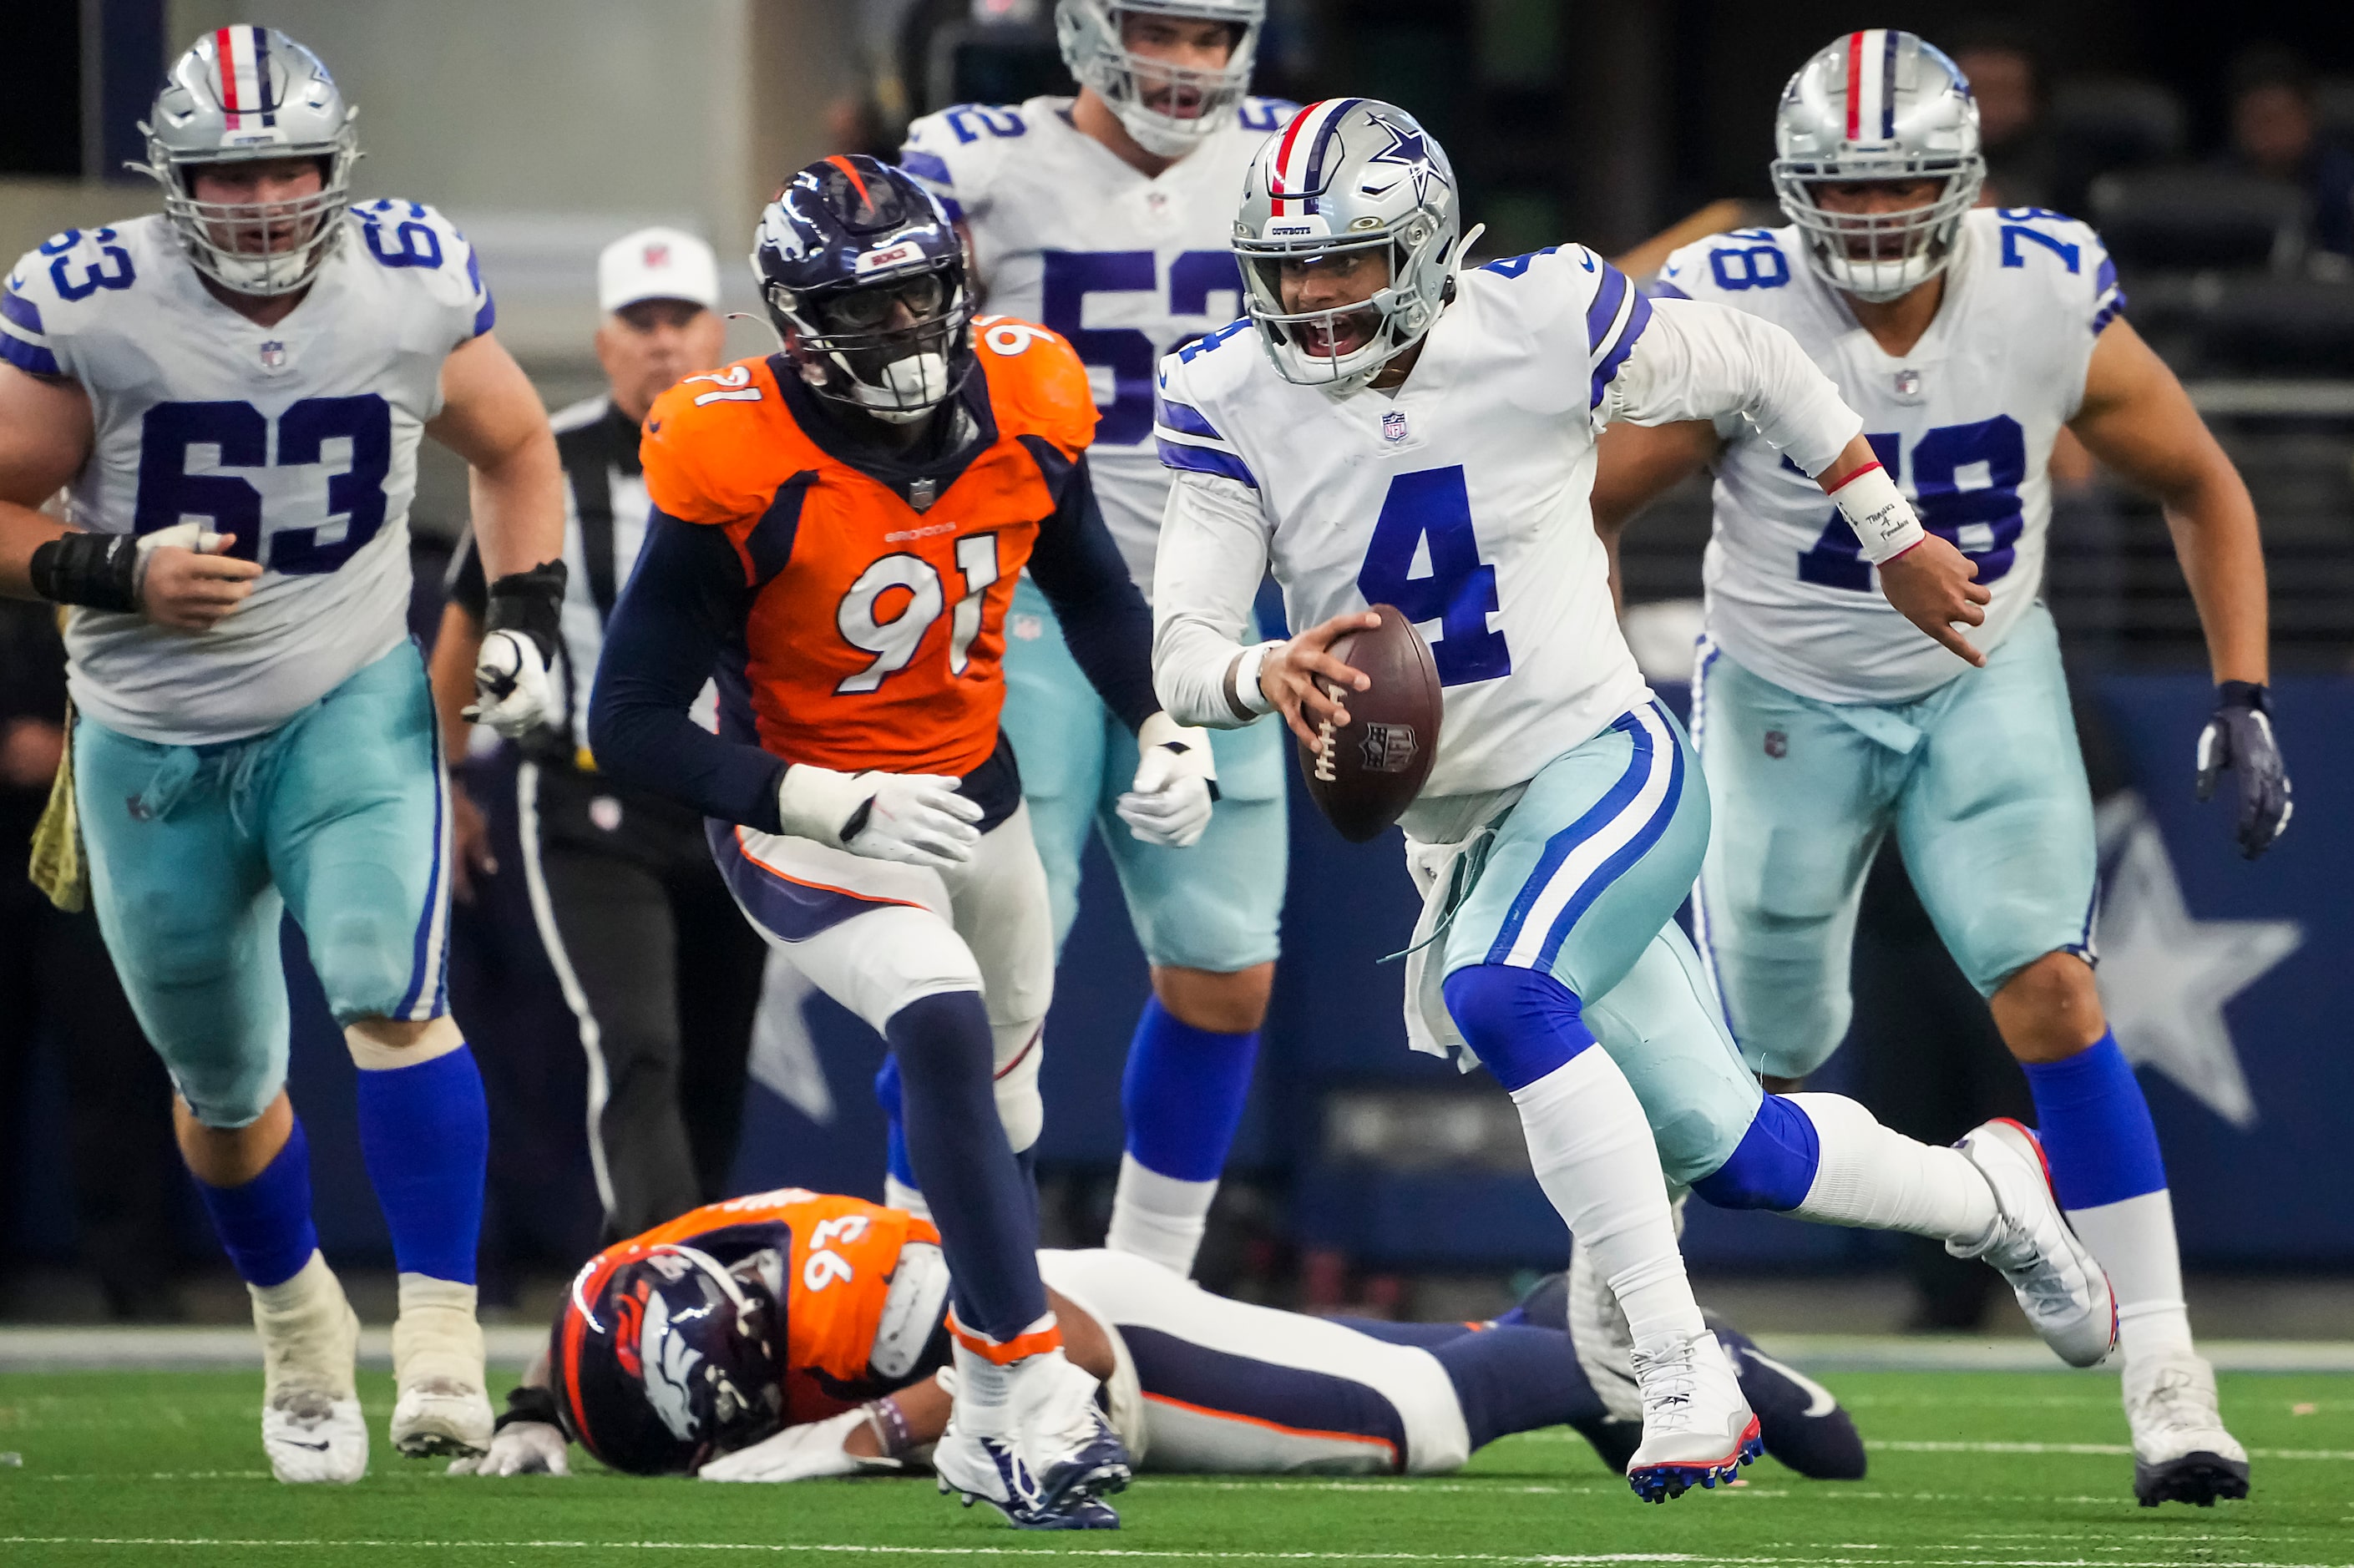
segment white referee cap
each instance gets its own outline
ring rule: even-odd
[[[597,270],[599,310],[610,313],[649,299],[676,299],[716,309],[720,298],[715,253],[703,239],[678,228],[655,227],[638,230],[610,243],[600,254]]]

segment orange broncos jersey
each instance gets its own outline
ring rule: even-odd
[[[903,1246],[915,1241],[938,1245],[938,1233],[927,1220],[855,1198],[787,1188],[706,1205],[608,1248],[587,1264],[574,1281],[573,1300],[591,1300],[611,1270],[663,1244],[704,1247],[727,1264],[769,1245],[786,1252],[785,1424],[790,1425],[822,1419],[888,1390],[867,1387],[875,1340]],[[577,1308],[567,1312],[567,1336],[580,1332]]]
[[[746,669],[759,742],[771,755],[836,769],[969,775],[995,750],[1003,694],[1001,663],[1007,609],[1043,520],[1056,510],[1056,493],[1023,437],[1043,441],[1066,465],[1092,440],[1097,414],[1085,366],[1064,338],[1030,323],[992,316],[975,319],[977,355],[996,435],[920,510],[889,485],[827,451],[795,420],[777,379],[794,371],[783,356],[741,361],[665,391],[651,410],[642,448],[644,480],[653,504],[676,520],[724,529],[756,594],[745,634]]]

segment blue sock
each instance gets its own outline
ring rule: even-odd
[[[1458,969],[1445,979],[1443,991],[1447,1012],[1482,1063],[1508,1090],[1515,1091],[1549,1075],[1596,1041],[1582,1019],[1582,1004],[1575,994],[1550,974],[1513,966],[1479,965]]]
[[[1188,1025],[1168,1012],[1156,996],[1148,1000],[1134,1033],[1122,1080],[1121,1103],[1126,1123],[1126,1151],[1153,1172],[1179,1181],[1205,1181],[1219,1178],[1246,1103],[1259,1038],[1258,1032],[1222,1033]]]
[[[2168,1185],[2152,1121],[2135,1074],[2110,1033],[2074,1056],[2056,1062],[2022,1064],[2037,1110],[2038,1130],[2062,1209],[2069,1211],[2096,1207],[2163,1190]]]
[[[414,1065],[357,1073],[358,1128],[365,1163],[392,1239],[397,1266],[401,1271],[466,1284],[474,1283],[488,1140],[487,1108],[481,1078],[470,1047],[464,1046]]]
[[[1606,1410],[1580,1367],[1567,1333],[1528,1326],[1497,1326],[1428,1348],[1456,1388],[1473,1450],[1509,1434],[1561,1425],[1582,1425],[1605,1418]]]
[[[915,1176],[913,1161],[907,1149],[904,1119],[901,1080],[896,1054],[887,1054],[874,1081],[875,1096],[886,1118],[886,1166],[889,1176],[907,1188],[921,1191]]]
[[[884,1033],[898,1063],[907,1149],[938,1227],[952,1279],[952,1298],[960,1324],[1002,1343],[1011,1341],[1046,1312],[1045,1296],[1036,1266],[1037,1225],[1035,1191],[1006,1139],[996,1108],[991,1075],[993,1040],[980,992],[954,991],[920,998],[889,1018]]]
[[[298,1117],[282,1149],[257,1177],[240,1186],[218,1187],[198,1181],[195,1183],[218,1237],[242,1280],[264,1287],[280,1285],[300,1271],[318,1246],[313,1220],[307,1138]]]
[[[1733,1154],[1715,1171],[1691,1182],[1692,1191],[1714,1207],[1786,1212],[1799,1207],[1812,1185],[1819,1164],[1819,1136],[1810,1118],[1791,1100],[1768,1094]]]

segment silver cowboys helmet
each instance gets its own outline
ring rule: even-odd
[[[291,292],[306,285],[339,239],[357,148],[354,113],[318,57],[278,29],[239,25],[209,32],[174,64],[142,129],[147,138],[147,161],[128,166],[154,177],[163,187],[164,210],[192,263],[201,273],[239,293],[267,296]],[[318,161],[323,183],[317,194],[286,203],[202,203],[194,195],[194,173],[200,166],[306,156]]]
[[[1937,274],[1951,260],[1964,217],[1976,201],[1985,176],[1977,106],[1967,80],[1951,59],[1914,33],[1875,28],[1854,32],[1815,54],[1788,81],[1777,111],[1772,174],[1780,205],[1805,235],[1810,265],[1827,282],[1862,300],[1885,301],[1899,297]],[[1819,187],[1827,184],[1917,179],[1942,181],[1939,196],[1927,206],[1869,215],[1831,212],[1819,204]]]
[[[1378,101],[1348,98],[1322,101],[1302,109],[1265,142],[1248,171],[1233,244],[1244,279],[1246,309],[1277,368],[1288,380],[1344,395],[1367,386],[1388,362],[1419,340],[1451,297],[1460,247],[1459,194],[1444,150],[1406,111]],[[1319,260],[1376,249],[1387,258],[1388,281],[1366,301],[1328,309],[1290,312],[1282,298],[1283,265]],[[1363,340],[1340,353],[1317,351],[1361,334]]]
[[[1178,158],[1229,122],[1247,90],[1267,6],[1266,0],[1058,0],[1055,20],[1062,56],[1077,81],[1097,92],[1139,144],[1158,156]],[[1123,16],[1157,16],[1229,24],[1233,40],[1224,69],[1206,69],[1172,66],[1128,48],[1122,32]]]

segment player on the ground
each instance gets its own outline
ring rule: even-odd
[[[128,996],[175,1081],[178,1141],[217,1234],[250,1292],[267,1358],[263,1444],[281,1481],[356,1480],[366,1469],[367,1435],[353,1385],[357,1321],[315,1245],[305,1137],[284,1091],[290,1019],[279,945],[281,909],[292,912],[358,1069],[358,1135],[400,1269],[391,1440],[404,1453],[480,1450],[492,1436],[473,1285],[488,1123],[474,1059],[446,1008],[447,789],[421,660],[408,637],[409,508],[421,432],[472,463],[474,524],[493,583],[477,696],[482,718],[510,734],[542,718],[561,582],[561,478],[537,394],[491,333],[493,309],[466,241],[431,208],[390,199],[345,207],[356,150],[352,113],[317,58],[278,30],[239,26],[209,34],[177,60],[153,106],[145,169],[163,185],[164,214],[58,236],[16,263],[0,312],[0,591],[66,604],[75,724],[49,845],[86,841],[89,891]],[[29,509],[69,485],[68,528]]]
[[[567,1472],[567,1445],[577,1438],[607,1466],[641,1474],[695,1474],[711,1480],[779,1482],[904,1470],[940,1435],[949,1414],[945,1314],[950,1282],[935,1232],[918,1217],[854,1199],[789,1189],[707,1206],[603,1251],[575,1277],[544,1354],[512,1394],[489,1455],[451,1467],[485,1476]],[[1103,1249],[1037,1255],[1074,1359],[1106,1384],[1111,1419],[1140,1469],[1197,1472],[1450,1473],[1486,1443],[1511,1433],[1569,1424],[1617,1466],[1636,1439],[1586,1384],[1567,1340],[1562,1277],[1549,1276],[1512,1309],[1486,1323],[1399,1323],[1312,1318],[1215,1298],[1147,1258]],[[1851,1420],[1823,1388],[1767,1357],[1734,1329],[1712,1324],[1761,1416],[1767,1449],[1802,1475],[1860,1478],[1866,1458]]]
[[[1706,556],[1707,621],[1692,706],[1717,817],[1698,898],[1702,943],[1746,1060],[1771,1081],[1801,1079],[1836,1050],[1848,1027],[1850,952],[1865,872],[1892,830],[1925,906],[2030,1078],[2052,1178],[2069,1218],[2115,1285],[2138,1496],[2147,1503],[2244,1496],[2247,1457],[2221,1424],[2211,1368],[2191,1349],[2164,1171],[2142,1092],[2105,1021],[2093,974],[2094,818],[2051,615],[2039,599],[2051,507],[2047,459],[2063,426],[2100,460],[2160,499],[2206,631],[2219,702],[2196,754],[2202,799],[2226,768],[2239,770],[2238,842],[2253,859],[2288,822],[2290,793],[2268,715],[2266,582],[2255,515],[2245,487],[2171,374],[2127,323],[2113,263],[2090,228],[2043,209],[1972,209],[1985,172],[1970,90],[1948,58],[1913,34],[1871,28],[1822,49],[1790,80],[1777,114],[1775,184],[1794,227],[1721,235],[1675,253],[1654,292],[1716,302],[1788,329],[1861,411],[1878,462],[1910,491],[1930,535],[1968,553],[1979,601],[1937,649],[1914,632],[1922,578],[1907,556],[1882,561],[1753,430],[1722,419],[1616,431],[1605,439],[1595,513],[1606,535],[1667,486],[1704,463],[1715,469],[1715,530]]]
[[[1731,415],[1751,422],[1834,495],[1877,547],[1899,548],[1920,525],[1871,460],[1856,418],[1787,333],[1735,312],[1686,302],[1652,306],[1591,250],[1568,245],[1461,272],[1454,178],[1437,143],[1399,109],[1351,98],[1305,109],[1255,159],[1235,227],[1251,316],[1162,363],[1159,429],[1174,482],[1156,573],[1156,685],[1172,715],[1228,726],[1278,710],[1304,740],[1365,680],[1326,651],[1383,600],[1427,628],[1447,706],[1434,768],[1405,820],[1409,862],[1427,896],[1406,972],[1407,1030],[1421,1049],[1469,1048],[1513,1093],[1540,1183],[1628,1310],[1645,1435],[1628,1472],[1638,1492],[1657,1499],[1731,1472],[1755,1429],[1729,1366],[1704,1331],[1676,1249],[1660,1170],[1714,1202],[1931,1234],[2005,1271],[2038,1330],[2072,1361],[2097,1360],[2112,1340],[2107,1288],[2061,1222],[2025,1130],[1990,1122],[1951,1150],[1912,1143],[1839,1096],[1764,1097],[1723,1032],[1696,959],[1672,922],[1709,835],[1707,797],[1683,734],[1647,690],[1612,615],[1604,553],[1586,512],[1596,432],[1605,422]],[[1259,576],[1272,566],[1298,635],[1240,648]],[[1935,539],[1915,553],[1944,593],[1935,613],[1958,614],[1968,571],[1953,546]]]
[[[600,768],[703,811],[716,856],[745,916],[815,984],[884,1034],[900,1068],[907,1145],[956,1273],[954,1328],[960,1396],[938,1460],[943,1478],[1029,1528],[1098,1528],[1118,1522],[1095,1495],[1125,1484],[1126,1458],[1094,1411],[1095,1380],[1068,1362],[1035,1270],[1036,1195],[1018,1158],[1038,1137],[1040,1035],[1052,989],[1052,932],[1013,751],[999,730],[1005,620],[1015,577],[1027,567],[1061,617],[1074,653],[1112,711],[1164,738],[1137,777],[1140,809],[1179,840],[1197,835],[1212,810],[1206,737],[1160,716],[1150,688],[1148,614],[1096,512],[1084,454],[1097,419],[1082,365],[1060,335],[1014,319],[973,316],[961,247],[938,203],[900,171],[861,156],[829,158],[800,171],[763,214],[752,262],[784,351],[688,379],[658,398],[645,424],[642,472],[653,509],[638,564],[610,623],[588,721]],[[716,673],[722,731],[698,726],[689,711]]]
[[[1149,592],[1167,481],[1152,443],[1152,369],[1161,356],[1237,313],[1240,282],[1227,243],[1234,196],[1253,151],[1294,106],[1246,96],[1266,0],[1059,0],[1055,17],[1064,57],[1081,87],[1076,99],[1041,97],[1016,106],[959,106],[916,122],[900,160],[938,195],[965,234],[986,308],[1039,322],[1062,334],[1090,366],[1100,417],[1088,463],[1107,524],[1138,585]],[[1127,807],[1129,729],[1090,690],[1043,594],[1026,578],[1015,587],[1006,653],[1005,728],[1023,760],[1023,790],[1048,879],[1057,950],[1076,916],[1082,855],[1091,829],[1101,832],[1151,972],[1152,991],[1129,1046],[1122,1086],[1126,1142],[1107,1243],[1189,1273],[1245,1103],[1272,982],[1288,848],[1282,737],[1269,730],[1214,736],[1220,807],[1198,844],[1180,855]],[[913,1202],[900,1140],[894,1137],[892,1201]]]

